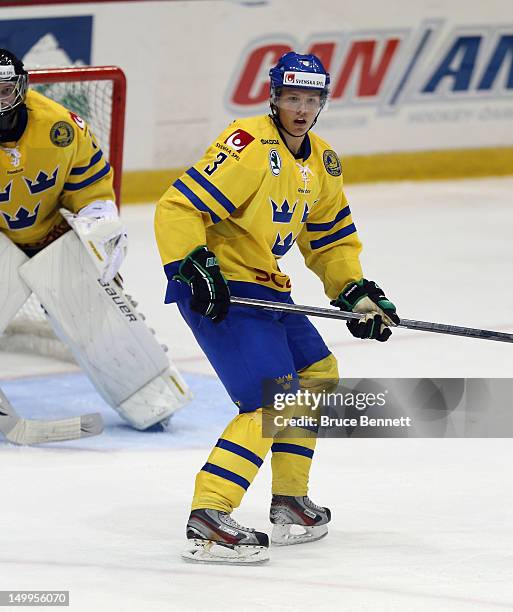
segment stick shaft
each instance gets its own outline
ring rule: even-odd
[[[405,319],[401,318],[401,322],[397,327],[414,330],[466,337],[491,340],[502,342],[513,343],[513,334],[496,331],[465,327],[439,323]],[[239,305],[261,308],[282,312],[301,314],[326,318],[348,320],[361,318],[363,315],[356,313],[346,312],[333,309],[260,300],[249,298],[231,297],[231,303]]]

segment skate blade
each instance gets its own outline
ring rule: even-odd
[[[271,536],[271,541],[274,546],[282,546],[300,544],[316,541],[326,536],[328,532],[328,528],[327,524],[316,526],[305,526],[288,524],[286,525],[280,525],[274,524]]]
[[[269,561],[269,553],[267,548],[262,546],[242,545],[228,546],[219,544],[213,541],[196,539],[188,540],[192,545],[182,552],[181,556],[184,561],[192,563],[215,564],[240,565],[257,565],[265,563]]]

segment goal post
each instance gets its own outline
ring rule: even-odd
[[[85,67],[49,68],[29,70],[29,85],[34,89],[61,104],[87,121],[96,137],[99,141],[113,170],[114,187],[118,208],[121,202],[121,189],[126,102],[126,78],[121,68],[113,66],[89,66]]]

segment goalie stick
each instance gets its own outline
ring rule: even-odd
[[[4,393],[0,389],[0,430],[9,442],[20,445],[38,444],[71,440],[98,435],[103,431],[103,420],[100,414],[96,413],[88,414],[60,420],[31,420],[22,418],[17,414]]]
[[[513,343],[513,334],[496,331],[464,327],[446,324],[405,319],[401,318],[400,324],[396,327],[415,330],[482,339],[511,343]],[[347,320],[355,319],[359,319],[364,315],[357,313],[346,312],[332,309],[260,300],[248,298],[231,297],[232,304],[261,308],[288,313],[302,314],[327,318]]]

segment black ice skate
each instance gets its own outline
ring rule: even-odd
[[[183,559],[190,562],[236,564],[260,564],[269,560],[269,540],[266,534],[240,525],[227,513],[211,509],[198,509],[191,512],[186,529],[186,533],[190,546],[182,554]]]
[[[315,541],[327,535],[328,529],[327,525],[331,519],[331,511],[327,508],[318,506],[311,501],[307,495],[298,497],[290,496],[273,495],[270,511],[270,520],[273,525],[273,530],[270,541],[275,545],[289,545]]]

